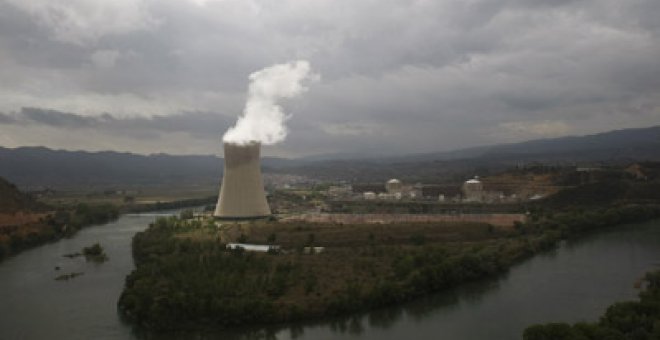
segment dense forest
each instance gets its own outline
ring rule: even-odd
[[[446,229],[453,238],[431,238],[425,233],[409,233],[408,237],[396,242],[376,232],[370,232],[363,237],[360,245],[328,246],[321,254],[308,254],[305,247],[329,245],[323,242],[336,229],[323,226],[312,229],[305,225],[289,227],[299,233],[288,242],[289,248],[280,253],[262,254],[226,249],[216,233],[217,228],[212,221],[174,218],[161,218],[133,239],[133,251],[137,267],[127,278],[125,288],[119,301],[119,308],[128,319],[143,327],[158,330],[211,327],[224,327],[248,324],[278,322],[340,314],[389,305],[439,291],[466,282],[492,276],[505,271],[512,265],[537,253],[555,247],[559,241],[618,224],[637,222],[660,217],[660,205],[624,205],[598,209],[577,209],[561,212],[535,209],[527,223],[520,223],[510,230],[501,230],[485,225],[465,225],[455,227],[439,224],[427,227],[434,229]],[[239,237],[242,241],[280,242],[282,233],[263,239],[246,234]]]

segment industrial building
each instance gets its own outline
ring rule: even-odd
[[[478,176],[476,176],[472,179],[468,180],[464,183],[462,188],[464,196],[466,201],[473,202],[480,202],[484,200],[484,190],[483,185]]]
[[[386,183],[385,187],[388,194],[392,194],[401,193],[403,190],[403,185],[401,181],[397,179],[391,179],[386,182]]]
[[[255,244],[235,243],[229,243],[226,245],[226,249],[235,250],[241,249],[246,251],[257,252],[280,252],[280,245],[259,245]]]
[[[266,198],[260,166],[260,143],[255,142],[244,144],[224,143],[224,172],[217,205],[214,214],[217,219],[253,219],[271,216],[271,211]]]

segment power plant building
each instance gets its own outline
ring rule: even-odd
[[[266,198],[260,166],[260,143],[255,142],[243,144],[224,143],[224,172],[219,196],[215,211],[214,216],[221,219],[253,219],[271,216],[271,211]]]
[[[482,182],[479,179],[477,175],[474,178],[466,181],[463,185],[463,190],[464,196],[466,201],[475,202],[480,202],[484,200],[484,190]]]
[[[397,179],[390,179],[390,180],[386,182],[385,186],[388,194],[392,194],[401,193],[403,190],[403,185],[401,181]]]

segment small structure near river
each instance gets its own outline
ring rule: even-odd
[[[246,251],[259,252],[280,252],[280,245],[259,245],[255,244],[235,243],[228,243],[226,246],[227,249],[234,250],[242,249]]]

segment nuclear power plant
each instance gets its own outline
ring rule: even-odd
[[[271,212],[266,199],[260,166],[260,150],[261,144],[257,142],[251,142],[244,144],[237,144],[224,142],[224,173],[217,205],[214,214],[215,218],[232,220],[251,219],[257,219],[271,216]]]

